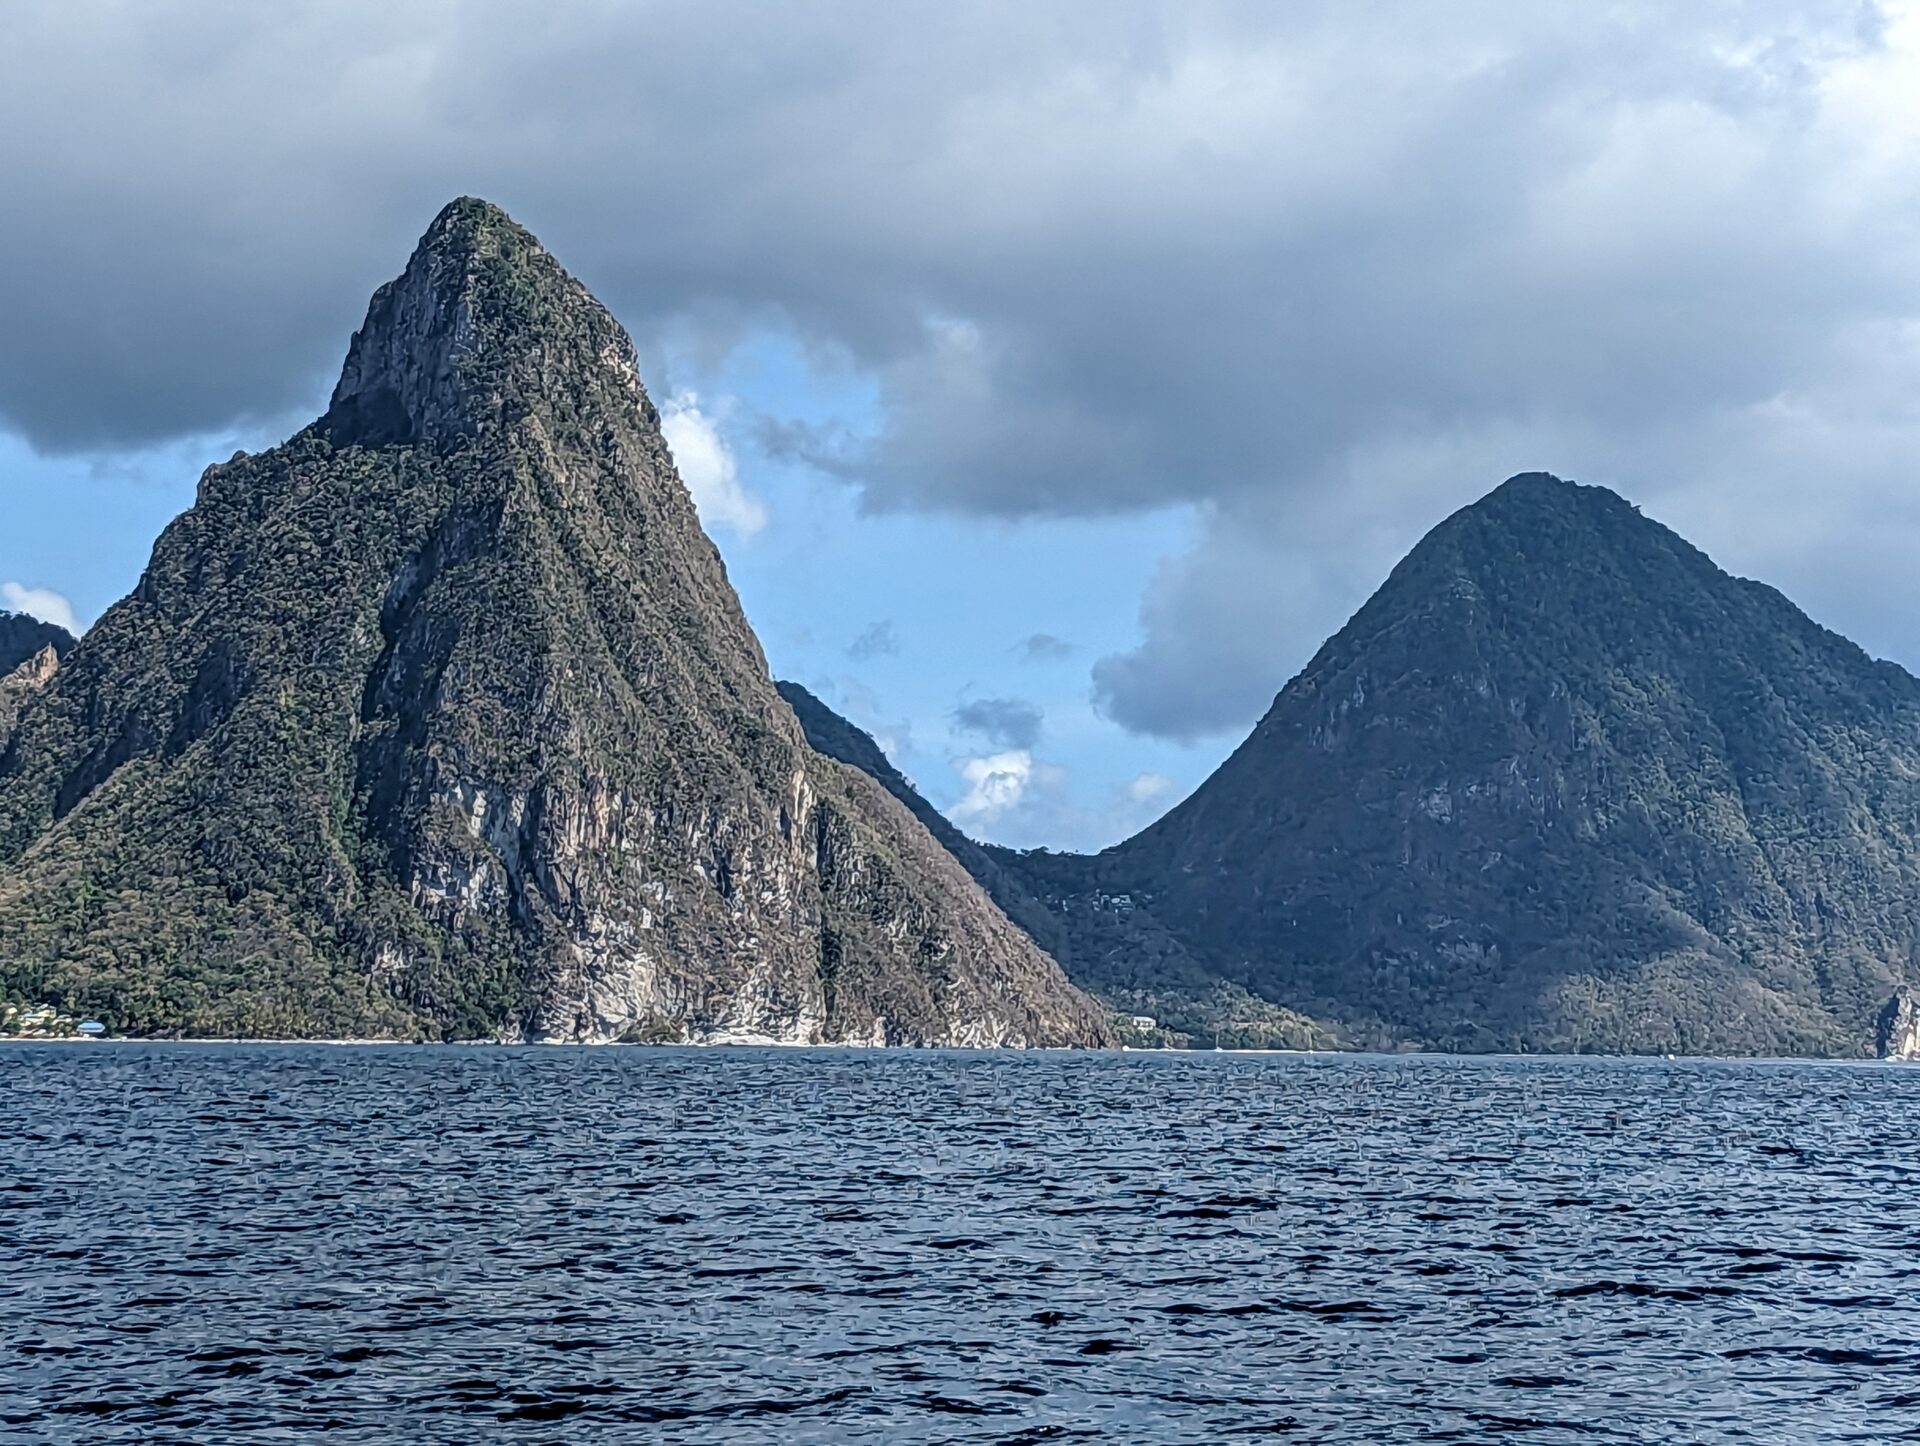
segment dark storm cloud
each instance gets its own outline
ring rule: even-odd
[[[0,419],[45,449],[120,446],[316,408],[370,292],[448,196],[486,194],[538,231],[636,331],[658,391],[663,354],[715,359],[755,329],[787,333],[806,355],[869,380],[883,412],[878,433],[768,418],[766,439],[856,485],[867,508],[1086,516],[1188,502],[1206,526],[1143,600],[1140,647],[1096,665],[1099,705],[1127,726],[1180,738],[1243,726],[1369,584],[1361,577],[1457,502],[1528,466],[1620,485],[1734,561],[1794,581],[1824,621],[1866,632],[1886,610],[1832,516],[1885,519],[1920,453],[1920,138],[1908,100],[1920,78],[1914,22],[1857,0],[1582,3],[1139,3],[557,6],[530,27],[521,5],[18,0],[0,9],[0,180],[11,205],[0,294]],[[1888,552],[1920,535],[1906,506]]]
[[[1006,749],[1032,749],[1038,742],[1042,733],[1043,717],[1041,710],[1031,702],[1016,698],[983,698],[968,701],[954,710],[951,716],[956,727],[981,738],[995,747]]]

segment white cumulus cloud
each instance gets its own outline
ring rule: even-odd
[[[966,786],[963,796],[945,811],[951,820],[975,837],[1010,847],[1065,846],[1091,853],[1129,836],[1164,813],[1180,797],[1180,784],[1158,772],[1144,772],[1089,795],[1076,787],[1069,769],[1020,748],[989,754],[960,756],[951,761]]]
[[[1125,789],[1127,798],[1135,804],[1146,805],[1162,799],[1177,788],[1175,780],[1163,774],[1149,771],[1137,775],[1126,784]]]
[[[680,475],[691,494],[704,526],[725,525],[742,537],[753,537],[766,526],[767,514],[764,504],[745,489],[739,478],[735,457],[711,415],[701,409],[699,395],[687,391],[670,398],[661,408],[662,428]]]
[[[954,765],[967,785],[967,793],[948,810],[949,817],[961,825],[989,823],[1016,808],[1022,803],[1034,778],[1034,761],[1028,750],[1009,750],[998,754],[957,759]]]
[[[28,614],[50,624],[60,627],[77,637],[85,631],[68,599],[61,594],[49,589],[27,586],[15,581],[0,582],[0,606],[11,612]]]

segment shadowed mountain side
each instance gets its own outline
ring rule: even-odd
[[[1861,1053],[1870,1049],[1875,1017],[1920,951],[1920,682],[1813,623],[1771,588],[1735,578],[1615,494],[1529,473],[1439,525],[1281,695],[1251,736],[1205,784],[1160,822],[1086,866],[1104,888],[1132,891],[1195,954],[1262,995],[1388,1038],[1439,1047],[1750,1053]]]

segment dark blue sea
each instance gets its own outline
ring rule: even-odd
[[[1079,1055],[99,1044],[0,1047],[0,1442],[835,1442],[1676,1442],[1920,1441],[1920,1069],[1864,1065],[1201,1055]]]

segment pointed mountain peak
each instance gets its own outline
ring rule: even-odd
[[[881,784],[807,749],[676,469],[622,329],[531,235],[488,204],[462,199],[435,218],[399,277],[374,295],[327,417],[286,444],[209,469],[193,507],[162,533],[137,593],[106,613],[69,665],[8,724],[0,711],[0,995],[55,998],[124,1032],[1006,1045],[1111,1042],[1106,1017]],[[78,929],[64,900],[95,889],[112,903]]]
[[[632,343],[611,315],[551,256],[533,235],[490,202],[463,196],[444,207],[421,238],[401,276],[379,288],[352,343],[323,426],[338,445],[424,441],[446,447],[563,395],[578,394],[583,372],[604,372],[615,389],[643,400]]]
[[[484,238],[506,238],[513,243],[538,248],[538,241],[498,206],[482,198],[463,195],[448,203],[436,216],[422,239],[421,246],[429,249],[454,243],[472,246]]]

